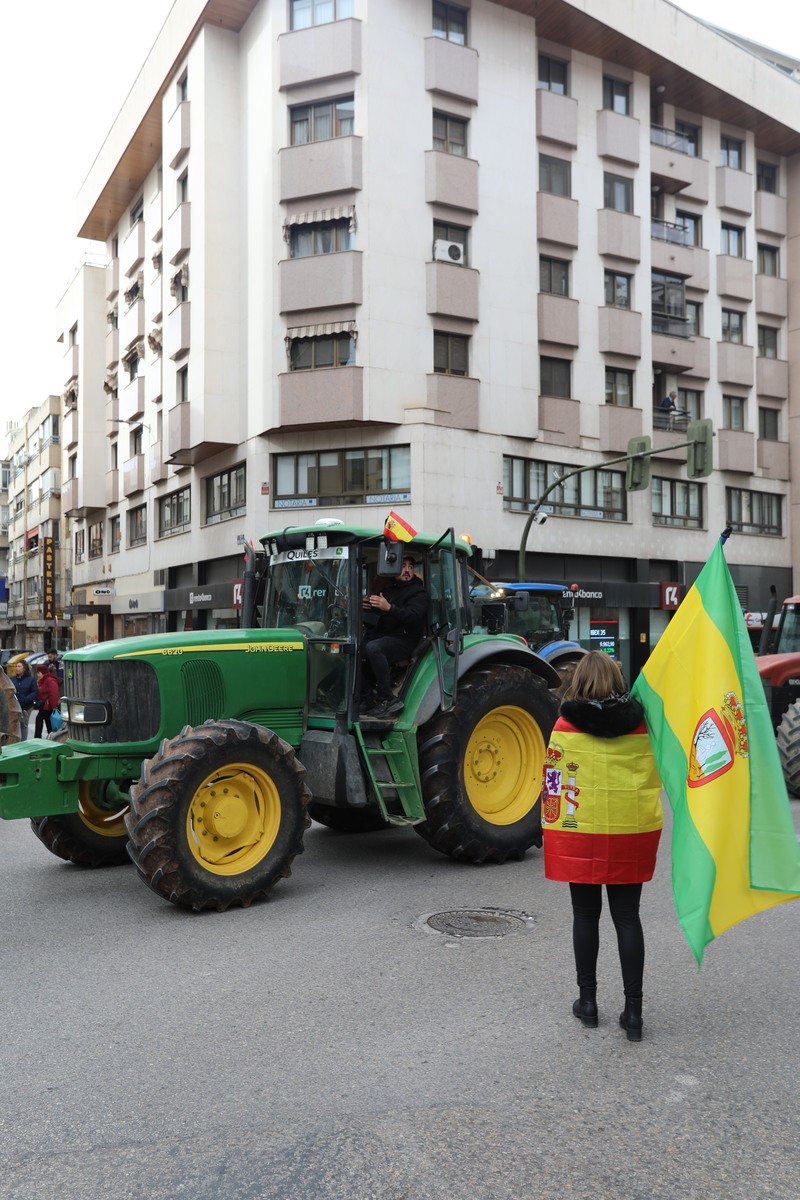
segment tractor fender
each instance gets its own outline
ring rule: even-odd
[[[559,661],[565,658],[573,659],[585,656],[589,652],[578,643],[571,641],[558,640],[544,645],[537,651],[538,655],[546,661],[555,665]]]
[[[515,638],[506,639],[500,634],[465,647],[459,657],[459,679],[479,665],[504,664],[524,667],[543,680],[546,688],[557,688],[561,681],[559,674],[553,667]],[[434,658],[431,652],[426,658],[424,668],[416,674],[406,700],[406,710],[415,712],[415,725],[421,726],[431,719],[440,707],[441,694]]]

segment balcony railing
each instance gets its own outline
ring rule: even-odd
[[[676,337],[687,338],[691,336],[689,326],[685,317],[653,311],[652,316],[652,333]]]
[[[653,429],[658,430],[665,430],[677,432],[686,432],[690,418],[690,413],[683,411],[673,411],[665,410],[659,407],[653,407]]]
[[[650,131],[650,143],[661,146],[667,149],[695,157],[697,153],[697,146],[690,138],[671,129],[651,124]]]
[[[678,245],[692,246],[692,231],[687,227],[651,217],[651,239],[663,241]]]

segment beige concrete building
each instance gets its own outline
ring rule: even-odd
[[[76,637],[233,623],[242,543],[278,526],[336,516],[371,526],[395,508],[418,529],[465,531],[491,555],[493,578],[513,578],[525,515],[548,485],[574,467],[598,465],[548,496],[549,520],[529,537],[528,575],[578,584],[578,635],[587,645],[599,625],[616,629],[624,664],[633,671],[666,621],[662,584],[690,582],[726,523],[735,526],[728,555],[745,606],[762,609],[770,582],[783,594],[792,590],[791,401],[797,382],[800,96],[788,62],[775,65],[661,0],[460,0],[177,0],[84,184],[79,200],[80,234],[107,243],[108,267],[85,272],[78,294],[63,305],[65,348],[79,308],[87,381],[78,366],[77,408],[65,418],[64,514],[69,524]],[[679,409],[715,423],[714,472],[708,479],[686,479],[685,424],[659,408],[674,389]],[[650,489],[626,495],[620,465],[603,468],[636,435],[651,435],[657,448]],[[102,343],[102,381],[93,366]]]

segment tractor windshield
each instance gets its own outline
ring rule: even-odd
[[[264,608],[264,628],[300,628],[311,637],[338,639],[347,637],[350,631],[348,600],[348,547],[335,547],[316,551],[292,550],[271,556]]]
[[[784,610],[780,626],[776,653],[800,653],[800,609],[794,605],[786,605]]]

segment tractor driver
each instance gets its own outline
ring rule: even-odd
[[[377,621],[366,634],[363,654],[365,681],[362,691],[365,696],[373,680],[377,693],[377,704],[364,715],[383,718],[390,717],[402,711],[403,702],[396,697],[391,688],[390,665],[409,657],[425,632],[429,598],[422,581],[416,573],[416,560],[410,555],[404,555],[401,574],[381,591],[363,598],[362,605],[370,614],[377,614]]]

